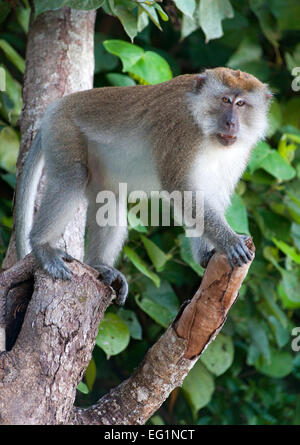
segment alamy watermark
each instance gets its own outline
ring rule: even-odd
[[[294,338],[291,343],[291,347],[294,352],[299,352],[300,350],[300,327],[294,327],[292,330],[291,335],[296,338]]]
[[[296,92],[300,91],[300,67],[294,67],[292,70],[292,74],[294,77],[294,78],[291,85],[292,90]]]
[[[127,183],[120,183],[117,194],[108,190],[101,191],[97,194],[96,203],[101,205],[96,213],[96,221],[98,225],[102,227],[109,226],[127,226],[127,220],[126,213],[127,203],[134,204],[129,211],[131,223],[136,220],[136,226],[141,222],[146,226],[159,226],[161,221],[161,226],[171,226],[172,222],[171,217],[173,213],[175,227],[185,225],[186,237],[198,237],[203,234],[204,226],[204,196],[203,191],[174,191],[170,192],[164,191],[152,191],[148,194],[144,191],[131,191],[128,195],[128,190]],[[147,205],[150,199],[151,206]]]

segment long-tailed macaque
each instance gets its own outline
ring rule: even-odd
[[[107,284],[118,282],[118,303],[124,303],[128,289],[125,277],[113,267],[126,236],[126,226],[100,227],[96,221],[96,194],[103,189],[117,193],[119,183],[127,183],[129,190],[204,191],[204,232],[191,239],[193,252],[196,260],[205,266],[215,250],[226,253],[231,266],[239,266],[251,259],[252,255],[245,243],[245,237],[234,232],[227,223],[224,214],[235,186],[245,168],[253,146],[265,135],[270,94],[267,86],[250,74],[226,68],[206,69],[199,75],[182,75],[159,85],[99,88],[72,94],[57,101],[48,108],[42,120],[40,129],[27,156],[16,198],[16,232],[18,256],[22,258],[31,251],[42,268],[56,279],[71,279],[71,273],[64,261],[73,260],[67,253],[54,246],[64,231],[66,225],[75,215],[78,204],[83,197],[87,197],[89,203],[87,215],[87,246],[86,262],[98,270]],[[33,214],[35,194],[43,165],[46,173],[46,183],[42,201],[35,218]],[[126,206],[118,209],[125,214]]]

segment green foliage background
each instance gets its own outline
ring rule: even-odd
[[[150,422],[156,424],[300,424],[300,353],[293,352],[291,345],[293,339],[292,330],[300,324],[300,100],[296,66],[300,66],[300,4],[298,0],[178,0],[161,2],[136,0],[40,0],[36,2],[36,15],[46,10],[69,6],[79,9],[98,8],[95,38],[95,86],[145,84],[162,82],[180,74],[198,72],[207,67],[226,66],[250,72],[269,84],[275,95],[271,108],[268,138],[255,147],[248,168],[238,186],[227,216],[229,222],[236,231],[253,235],[256,247],[256,258],[242,287],[238,301],[233,308],[221,333],[205,352],[186,379],[182,389],[175,390]],[[129,239],[120,258],[119,267],[128,278],[130,293],[125,308],[111,307],[101,325],[92,359],[78,393],[77,404],[84,406],[94,402],[109,389],[128,377],[147,351],[173,319],[181,303],[192,295],[199,285],[204,270],[192,260],[188,242],[181,227],[146,227],[134,212],[129,212]],[[3,259],[9,240],[12,223],[11,210],[13,189],[15,184],[15,165],[20,139],[17,121],[22,105],[21,90],[26,40],[30,10],[27,0],[21,1],[13,8],[9,2],[0,0],[0,88],[5,71],[6,89],[0,93],[0,253]]]

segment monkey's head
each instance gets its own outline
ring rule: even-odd
[[[270,99],[272,95],[269,90],[267,85],[262,83],[254,76],[240,71],[227,68],[217,68],[213,69],[208,69],[201,74],[196,76],[194,92],[189,95],[191,105],[198,124],[202,130],[204,135],[213,141],[216,141],[223,146],[231,146],[237,141],[252,145],[260,139],[264,138],[267,128],[267,115]]]

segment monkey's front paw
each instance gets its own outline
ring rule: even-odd
[[[253,256],[253,254],[249,249],[246,244],[246,239],[249,238],[247,235],[239,235],[238,238],[232,245],[227,248],[225,252],[228,258],[229,262],[232,267],[233,268],[237,266],[241,267],[242,266],[252,260]]]
[[[39,264],[53,279],[72,280],[72,273],[69,269],[65,264],[63,260],[70,262],[74,259],[70,255],[62,250],[58,249],[52,248],[48,245],[45,245],[34,248],[34,254]]]
[[[125,276],[121,272],[114,268],[110,266],[104,264],[100,264],[92,267],[99,271],[104,283],[111,286],[116,292],[117,296],[117,301],[116,299],[117,304],[122,305],[125,303],[128,292],[128,285]]]

